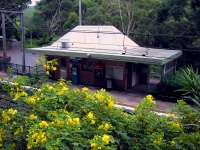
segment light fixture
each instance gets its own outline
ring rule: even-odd
[[[123,47],[123,48],[124,51],[121,53],[125,55],[126,53],[127,47]]]

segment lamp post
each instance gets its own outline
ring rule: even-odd
[[[82,25],[81,14],[81,0],[79,0],[79,25]]]
[[[5,25],[5,15],[3,11],[2,14],[2,31],[3,45],[3,57],[6,57],[7,56],[6,51],[6,38]]]
[[[22,66],[23,64],[22,71],[25,72],[26,71],[25,64],[25,56],[24,41],[24,26],[23,17],[23,13],[24,12],[20,13],[20,23],[21,37],[21,50],[23,54],[22,57]]]

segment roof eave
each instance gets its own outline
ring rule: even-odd
[[[36,53],[48,55],[61,56],[75,57],[86,58],[100,59],[109,60],[119,61],[128,62],[141,63],[155,65],[162,65],[168,62],[173,58],[173,59],[180,56],[183,53],[179,53],[172,56],[168,59],[159,59],[154,57],[142,56],[136,56],[138,57],[128,55],[120,54],[107,54],[103,53],[99,54],[100,53],[95,53],[89,52],[91,53],[83,52],[72,51],[60,50],[53,50],[45,48],[29,48],[31,49],[26,49],[26,52],[32,53]]]
[[[161,65],[163,65],[171,61],[171,60],[175,60],[176,59],[182,55],[182,51],[180,51],[178,52],[173,55],[172,55],[169,57],[165,59],[163,59]]]

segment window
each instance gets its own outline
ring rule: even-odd
[[[114,78],[114,67],[110,66],[106,66],[106,78],[112,78],[110,79]]]
[[[82,70],[89,71],[93,71],[93,61],[91,61],[87,59],[83,59],[82,62]]]
[[[123,68],[121,67],[114,67],[114,78],[119,80],[123,80]]]
[[[66,58],[61,58],[61,66],[66,67]]]
[[[115,79],[119,80],[123,80],[123,67],[111,66],[106,66],[106,78]]]

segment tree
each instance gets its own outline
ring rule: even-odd
[[[63,26],[64,29],[69,30],[73,28],[78,25],[79,17],[78,16],[75,12],[71,12],[69,15],[68,19],[66,21]]]
[[[39,11],[37,12],[43,20],[46,25],[48,34],[50,35],[54,33],[55,33],[56,30],[60,28],[61,25],[60,24],[61,19],[60,18],[60,11],[63,0],[47,1],[49,0],[41,0],[41,1],[37,3],[36,7],[36,11],[37,10]]]
[[[31,0],[19,0],[21,1],[17,0],[4,0],[0,2],[0,8],[3,9],[13,9],[20,10],[28,7],[29,4],[31,4]]]
[[[154,24],[156,13],[157,8],[160,6],[161,2],[161,0],[142,0],[144,1],[136,0],[121,0],[123,1],[118,0],[119,12],[120,17],[121,19],[122,27],[122,31],[128,35],[133,31],[142,31],[140,30],[144,27],[142,26],[151,26]]]
[[[180,35],[187,36],[199,35],[199,30],[200,16],[199,18],[200,12],[200,5],[198,1],[194,0],[165,0],[162,4],[160,8],[158,10],[157,23],[161,26],[162,24],[161,31],[162,32]],[[179,41],[178,44],[180,47],[178,48],[185,48],[194,47],[192,46],[193,38],[192,40],[187,38],[187,39],[182,38],[182,42]],[[165,29],[167,30],[162,30]]]
[[[22,10],[28,7],[29,4],[31,4],[31,0],[11,0],[13,1],[7,0],[2,0],[4,1],[0,1],[0,9],[17,10]],[[6,31],[7,38],[11,38],[13,35],[14,37],[13,33],[16,34],[17,34],[17,30],[13,28],[13,26],[8,19],[9,18],[5,18],[5,23],[7,28]],[[17,22],[17,20],[15,20],[18,16],[17,14],[13,13],[7,13],[8,16],[12,19],[16,21],[14,22]],[[0,17],[0,22],[3,22],[1,21],[2,19],[0,15]],[[2,24],[0,24],[0,29],[2,26]],[[12,33],[11,31],[12,29]]]

